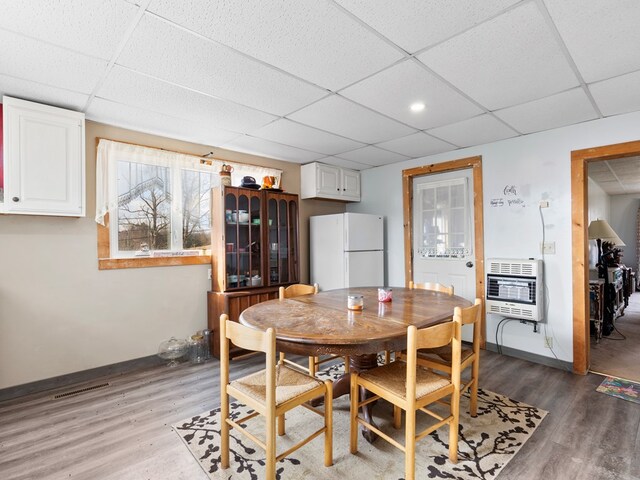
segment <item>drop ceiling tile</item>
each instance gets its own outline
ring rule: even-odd
[[[569,65],[550,28],[535,2],[528,2],[435,47],[418,56],[422,62],[489,110],[493,110],[523,103],[578,86],[579,82]]]
[[[588,176],[590,177],[595,174],[600,174],[604,173],[611,174],[608,166],[606,161],[600,161],[596,162],[589,162],[587,166],[588,168]]]
[[[501,110],[496,111],[493,113],[516,130],[522,133],[529,133],[556,128],[598,118],[597,114],[583,89],[577,88],[530,102]]]
[[[415,60],[407,60],[362,81],[340,92],[344,96],[407,124],[419,129],[427,129],[456,122],[483,113],[483,110],[423,68]],[[409,107],[415,102],[422,102],[427,106],[422,112],[412,112]]]
[[[355,149],[364,145],[361,143],[345,138],[285,119],[280,119],[256,131],[253,136],[292,146],[325,154],[330,155]]]
[[[4,95],[73,110],[80,111],[83,109],[89,97],[88,95],[61,89],[38,83],[15,78],[4,75],[0,75],[0,97]]]
[[[108,60],[112,57],[138,11],[137,7],[121,0],[106,0],[102,1],[70,0],[59,1],[43,0],[32,0],[28,1],[13,1],[3,2],[0,18],[0,28],[24,33],[37,39],[96,57]]]
[[[465,147],[484,144],[516,136],[518,134],[489,114],[485,114],[468,120],[430,130],[428,133],[460,147]]]
[[[410,157],[415,158],[453,150],[457,147],[441,140],[435,138],[422,132],[413,134],[378,144],[376,146]]]
[[[601,80],[640,69],[640,7],[636,0],[621,0],[614,2],[607,0],[545,0],[548,10],[581,74],[587,83]]]
[[[244,135],[222,146],[223,148],[272,158],[298,163],[307,163],[317,160],[323,156],[323,154],[312,152],[281,144],[267,140]]]
[[[326,91],[247,57],[233,50],[184,30],[148,14],[142,19],[124,50],[117,60],[119,64],[150,75],[215,96],[281,116],[300,108],[327,95]]]
[[[93,90],[106,69],[107,62],[93,58],[0,29],[0,74],[40,83],[81,93],[90,94]]]
[[[409,157],[381,149],[374,146],[367,146],[353,151],[343,153],[339,155],[342,158],[368,165],[377,166],[394,163],[408,159]]]
[[[338,3],[408,52],[413,53],[420,49],[443,40],[463,31],[495,15],[504,9],[516,3],[519,0],[494,0],[478,2],[470,2],[466,0],[408,0],[401,2],[391,2],[387,0],[336,0]]]
[[[624,158],[603,162],[608,164],[608,166],[612,168],[616,176],[624,183],[630,181],[634,183],[640,178],[640,159],[637,157],[632,157],[630,158]]]
[[[161,81],[132,71],[115,65],[96,96],[127,105],[189,120],[195,122],[202,121],[230,131],[244,132],[256,129],[276,119],[277,117],[239,105],[214,98]]]
[[[339,157],[333,156],[328,156],[320,159],[317,161],[327,164],[350,169],[355,170],[365,170],[373,167],[369,165],[344,159]]]
[[[313,0],[299,0],[283,4],[278,0],[264,0],[257,2],[212,2],[208,0],[196,0],[189,2],[176,2],[172,0],[156,0],[149,7],[152,12],[199,33],[323,87],[336,90],[384,68],[402,57],[401,53],[330,2]]]
[[[156,112],[133,107],[95,97],[86,113],[88,119],[129,129],[207,145],[216,146],[234,139],[238,134],[217,128],[210,123],[202,122],[194,122],[166,115]]]
[[[620,114],[640,110],[640,71],[638,71],[593,84],[588,87],[592,94],[597,105],[605,116]]]
[[[361,142],[368,143],[377,143],[415,132],[415,130],[376,113],[336,95],[332,95],[288,116],[293,120]]]

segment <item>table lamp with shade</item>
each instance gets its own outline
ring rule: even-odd
[[[612,244],[616,247],[625,245],[624,243],[608,223],[606,220],[600,219],[595,220],[591,221],[588,227],[588,236],[589,240],[596,240],[598,249],[599,277],[607,279],[607,273],[605,261],[606,256],[610,254],[612,251],[604,252],[602,250],[602,242],[608,242]]]

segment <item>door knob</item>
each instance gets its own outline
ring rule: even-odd
[[[19,202],[20,198],[19,200],[19,197],[14,197],[12,198],[13,202]]]
[[[468,261],[467,263],[466,261],[466,267],[471,268],[475,265],[473,263],[472,261]]]

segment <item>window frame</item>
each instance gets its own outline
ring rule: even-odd
[[[104,224],[100,223],[96,213],[98,266],[99,270],[164,266],[212,264],[213,252],[196,255],[142,256],[111,257],[112,242],[118,242],[118,228],[112,228],[110,214],[114,211],[111,205],[104,214]],[[177,155],[188,155],[198,160],[202,168],[184,165],[169,165],[171,182],[175,184],[172,188],[173,195],[180,194],[179,204],[182,204],[182,186],[181,171],[186,170],[204,172],[210,170],[213,175],[217,173],[223,163],[241,169],[244,173],[248,169],[256,169],[256,173],[263,172],[267,175],[277,176],[280,183],[282,171],[274,168],[243,164],[210,158],[208,156],[200,157],[191,153],[173,152],[158,148],[101,138],[96,138],[96,151],[102,140],[125,146],[139,147],[165,153],[173,153]],[[171,212],[171,242],[175,239],[177,234],[182,241],[182,221],[178,222],[174,215],[177,205],[172,203]],[[100,187],[100,175],[96,175],[97,191]],[[107,182],[113,183],[115,179],[107,177]],[[96,212],[99,212],[98,198],[96,204]],[[113,173],[117,168],[111,170],[110,177],[113,177]],[[180,224],[177,232],[173,226]],[[103,184],[106,178],[102,178]]]

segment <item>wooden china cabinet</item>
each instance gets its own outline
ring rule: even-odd
[[[237,321],[241,312],[250,306],[268,300],[278,298],[278,287],[299,282],[299,224],[298,195],[269,190],[257,190],[239,187],[224,186],[212,189],[211,197],[212,235],[212,291],[208,292],[208,325],[212,332],[212,352],[218,359],[220,353],[219,318],[222,313],[227,313],[232,321]],[[244,353],[239,348],[229,352],[232,357]]]

